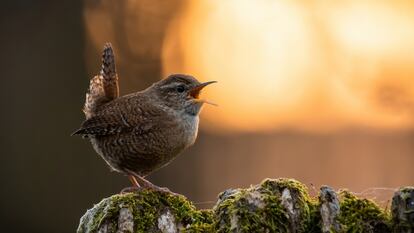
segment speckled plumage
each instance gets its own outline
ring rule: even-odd
[[[202,84],[191,76],[178,74],[170,76],[154,84],[145,90],[120,97],[118,97],[118,78],[116,74],[114,56],[110,45],[106,45],[104,49],[102,69],[100,75],[94,77],[91,81],[89,90],[86,96],[84,111],[87,119],[82,123],[81,128],[74,133],[89,138],[95,150],[108,164],[113,170],[130,175],[145,176],[167,164],[186,148],[193,144],[197,136],[199,119],[198,115],[203,104],[198,98],[199,91],[209,83]]]
[[[108,42],[104,47],[102,58],[102,65],[101,69],[100,74],[93,77],[90,81],[89,89],[86,95],[85,105],[83,110],[87,119],[93,116],[97,110],[97,108],[108,102],[113,100],[119,96],[118,77],[116,71],[114,54],[111,46]]]

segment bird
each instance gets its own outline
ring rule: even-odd
[[[148,181],[145,177],[168,164],[184,150],[194,144],[198,133],[199,115],[204,104],[214,104],[200,97],[201,90],[217,81],[199,82],[194,76],[183,74],[173,74],[153,84],[146,89],[122,96],[119,96],[118,76],[116,70],[114,53],[110,43],[106,43],[103,50],[101,72],[91,79],[87,93],[83,110],[86,118],[72,135],[80,135],[90,140],[95,151],[99,154],[112,170],[127,175],[135,188],[149,188],[161,191],[170,191],[166,188],[161,188]]]

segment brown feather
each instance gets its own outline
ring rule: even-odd
[[[98,108],[104,104],[109,102],[119,97],[118,77],[116,71],[114,54],[110,43],[107,43],[104,48],[102,58],[102,65],[101,69],[100,74],[93,77],[90,82],[89,89],[86,95],[86,98],[83,110],[87,119],[88,119],[94,116]]]

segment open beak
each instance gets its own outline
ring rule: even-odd
[[[206,100],[200,99],[199,100],[199,96],[200,94],[202,89],[207,86],[211,84],[218,82],[216,81],[209,81],[200,84],[194,87],[190,90],[189,95],[195,99],[196,101],[210,104],[215,105],[217,104],[215,104],[210,102]]]
[[[216,81],[208,81],[210,82],[205,82],[198,85],[194,87],[190,90],[189,95],[195,99],[198,99],[200,94],[201,90],[208,85],[218,82]]]

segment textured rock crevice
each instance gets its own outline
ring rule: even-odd
[[[136,193],[120,194],[106,198],[85,213],[80,222],[77,232],[82,233],[160,232],[165,233],[192,232],[242,232],[331,233],[335,232],[392,233],[414,233],[414,187],[401,188],[393,197],[391,211],[381,208],[371,200],[359,198],[347,191],[335,192],[331,187],[322,186],[318,197],[311,197],[308,193],[306,186],[292,179],[266,179],[261,184],[244,189],[230,189],[221,193],[215,206],[210,210],[197,210],[192,203],[182,196],[177,196],[146,190]]]
[[[322,186],[320,190],[319,200],[320,206],[320,213],[322,221],[321,222],[321,229],[324,233],[333,231],[334,232],[340,232],[342,229],[340,222],[339,224],[340,207],[339,200],[337,195],[333,189],[327,186]]]

